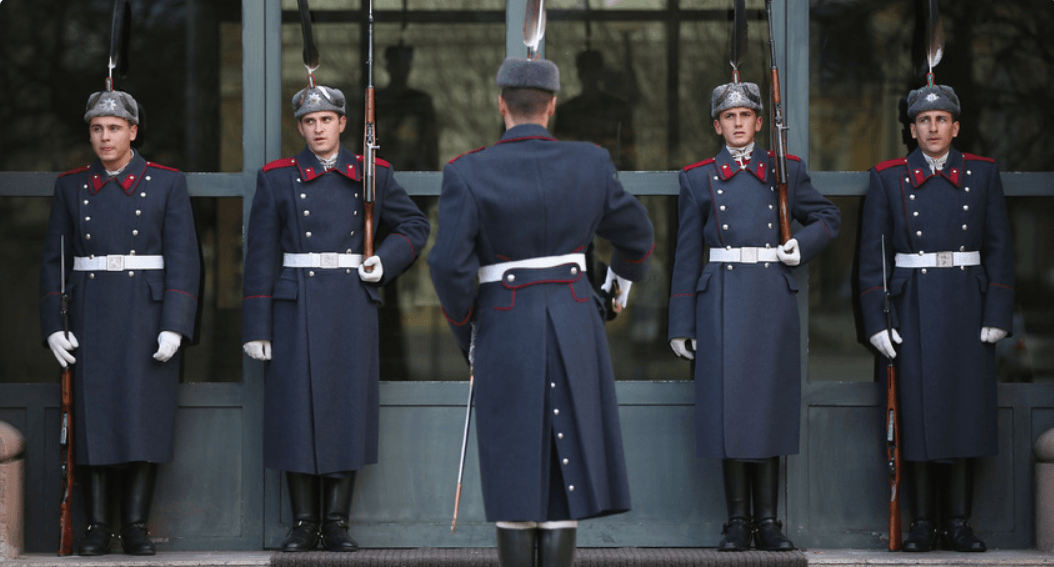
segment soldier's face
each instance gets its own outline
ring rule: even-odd
[[[137,126],[131,124],[125,119],[112,116],[94,117],[89,124],[90,141],[96,154],[107,169],[114,170],[118,169],[126,159],[130,159],[130,145],[137,135]]]
[[[302,117],[298,123],[298,130],[305,140],[310,150],[318,156],[329,157],[339,148],[341,134],[346,126],[346,117],[339,115],[333,111],[321,111],[308,114]]]
[[[920,112],[916,117],[914,123],[910,124],[910,130],[913,138],[917,140],[920,147],[924,153],[934,158],[939,157],[948,152],[953,140],[959,133],[960,125],[954,118],[950,112],[937,110]]]
[[[723,110],[714,122],[714,126],[716,133],[724,138],[726,144],[731,147],[743,147],[753,142],[756,133],[760,131],[762,126],[762,120],[754,110],[744,107],[737,107]]]

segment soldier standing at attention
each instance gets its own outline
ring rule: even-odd
[[[507,58],[498,70],[499,108],[507,129],[500,142],[453,159],[444,169],[437,242],[428,259],[434,285],[457,342],[474,370],[479,459],[486,519],[497,523],[497,547],[501,567],[570,567],[573,561],[578,520],[628,511],[630,502],[612,370],[600,304],[586,276],[585,249],[595,234],[610,240],[615,248],[606,286],[618,280],[620,305],[625,305],[631,282],[643,279],[653,244],[653,229],[642,204],[620,186],[607,151],[587,142],[558,142],[547,131],[559,88],[559,69],[549,60]]]
[[[784,536],[777,518],[779,457],[799,452],[800,378],[800,339],[796,281],[791,269],[816,257],[837,234],[840,226],[840,211],[812,186],[804,163],[794,156],[788,156],[788,211],[803,227],[781,246],[773,153],[756,146],[755,135],[762,127],[760,90],[756,84],[736,81],[715,88],[711,103],[715,131],[726,143],[716,157],[685,167],[680,174],[679,225],[669,309],[669,339],[676,355],[695,361],[697,454],[703,458],[721,458],[728,517],[719,551],[749,550],[753,536],[757,550],[775,551],[794,550],[794,544]]]
[[[120,473],[121,541],[125,554],[152,555],[157,552],[146,531],[158,463],[172,461],[180,366],[178,350],[184,338],[193,338],[200,281],[200,255],[185,177],[177,170],[146,161],[131,145],[139,137],[140,107],[130,94],[113,89],[108,79],[106,90],[90,96],[85,115],[96,160],[90,165],[63,174],[57,179],[44,245],[40,279],[41,333],[62,367],[74,363],[74,444],[77,462],[86,474],[88,529],[75,550],[80,556],[109,554],[114,534],[111,524],[114,479]],[[64,253],[69,311],[70,332],[65,334],[61,306],[61,259]]]
[[[909,462],[907,483],[914,487],[913,522],[901,550],[921,553],[935,548],[938,530],[947,549],[980,552],[987,548],[968,525],[972,499],[972,458],[997,455],[997,402],[994,343],[1007,336],[1013,317],[1013,255],[1009,221],[999,171],[993,159],[963,153],[951,146],[959,131],[960,101],[951,87],[932,84],[910,92],[907,98],[910,133],[919,145],[909,156],[880,163],[872,169],[863,210],[859,257],[859,280],[864,327],[871,344],[884,356],[897,359],[902,455]],[[883,266],[888,275],[893,329],[887,333],[883,304]],[[938,522],[936,486],[942,486],[943,521]]]
[[[430,231],[428,221],[393,177],[390,164],[377,158],[374,233],[382,223],[390,232],[369,259],[361,257],[364,244],[363,159],[342,146],[339,139],[347,124],[344,93],[336,89],[316,84],[309,75],[309,86],[294,95],[292,105],[299,132],[307,145],[296,157],[269,162],[259,173],[248,229],[244,279],[243,328],[244,351],[254,359],[267,361],[264,409],[264,458],[266,467],[286,472],[294,524],[280,548],[284,551],[311,551],[320,541],[327,551],[354,551],[359,548],[348,531],[356,470],[378,460],[379,397],[378,312],[381,287],[407,269],[420,252]]]

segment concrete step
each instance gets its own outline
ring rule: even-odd
[[[740,553],[720,553],[704,548],[580,548],[576,557],[576,567],[615,567],[622,565],[637,567],[693,567],[710,565],[728,567],[757,567],[769,565],[802,565],[805,561],[809,567],[869,567],[892,566],[963,567],[995,566],[1000,567],[1023,567],[1054,566],[1054,554],[1031,550],[998,550],[975,554],[967,554],[942,551],[920,554],[892,553],[879,550],[811,550],[803,552],[779,553],[750,552]],[[50,554],[29,554],[12,560],[0,561],[2,567],[161,567],[270,567],[279,563],[324,566],[459,567],[498,566],[494,548],[462,549],[422,549],[370,549],[351,554],[315,552],[304,554],[281,554],[271,551],[235,552],[163,552],[151,557],[138,557],[116,554],[99,557],[60,557]]]

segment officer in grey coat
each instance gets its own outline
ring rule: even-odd
[[[75,551],[80,555],[108,554],[114,534],[110,524],[115,476],[121,475],[122,548],[129,555],[154,555],[155,547],[146,534],[157,464],[172,460],[179,375],[179,348],[184,338],[193,338],[200,281],[200,258],[191,206],[184,175],[174,169],[148,162],[131,145],[139,135],[139,106],[129,93],[108,89],[90,96],[85,115],[96,160],[90,165],[64,173],[56,181],[40,271],[40,314],[42,335],[63,368],[74,363],[74,444],[77,462],[86,474],[88,529]],[[70,332],[66,334],[61,310],[62,254],[69,305]]]
[[[711,98],[715,130],[727,143],[716,157],[688,166],[680,173],[679,224],[669,311],[669,337],[675,354],[695,361],[697,451],[700,457],[722,459],[728,518],[719,550],[738,551],[749,549],[755,531],[757,550],[794,550],[794,544],[782,534],[777,516],[779,456],[798,453],[800,402],[800,343],[796,280],[791,269],[817,256],[838,233],[841,213],[811,185],[804,163],[788,155],[788,211],[803,226],[784,245],[780,242],[774,156],[755,145],[754,136],[762,128],[760,91],[754,83],[734,82],[716,87]]]
[[[997,454],[997,405],[994,343],[1008,335],[1013,315],[1013,254],[1009,223],[999,171],[994,160],[958,151],[951,145],[959,130],[959,100],[951,86],[934,85],[911,91],[907,99],[911,133],[919,146],[909,156],[880,163],[870,172],[870,183],[864,202],[859,257],[859,286],[864,329],[878,352],[897,361],[903,459],[910,461],[908,483],[914,487],[913,520],[903,551],[930,551],[936,544],[938,526],[946,548],[962,551],[985,551],[985,546],[968,525],[972,498],[971,459]],[[883,270],[888,276],[893,329],[887,333],[883,304]],[[943,486],[943,523],[937,519],[935,487]]]
[[[370,258],[361,257],[364,244],[363,159],[340,145],[340,136],[346,127],[345,98],[340,90],[313,84],[293,95],[293,110],[307,147],[295,157],[268,163],[259,173],[249,224],[244,274],[243,335],[245,353],[256,359],[267,361],[264,408],[264,465],[287,473],[294,525],[281,547],[285,551],[308,551],[320,542],[328,551],[356,551],[357,543],[350,537],[348,525],[356,470],[378,460],[379,394],[379,356],[378,311],[380,288],[408,268],[420,252],[430,231],[428,221],[393,177],[392,169],[386,161],[377,159],[374,233],[383,224],[390,232]]]
[[[613,376],[600,305],[586,274],[585,251],[595,233],[611,241],[615,250],[607,278],[620,284],[619,302],[624,305],[632,282],[643,279],[653,244],[653,230],[642,204],[620,186],[606,150],[586,142],[559,142],[545,129],[555,109],[560,73],[551,61],[507,58],[498,71],[499,105],[507,130],[498,143],[451,160],[444,169],[437,241],[428,259],[432,281],[459,346],[473,365],[481,481],[487,521],[496,521],[499,562],[503,567],[572,566],[578,520],[628,511],[630,502]]]

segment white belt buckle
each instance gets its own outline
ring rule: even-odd
[[[937,267],[941,268],[954,267],[953,252],[937,252],[936,255],[937,263]]]
[[[758,249],[755,247],[745,247],[740,249],[740,262],[748,264],[756,264],[758,261]]]
[[[334,269],[339,267],[339,257],[337,253],[320,253],[320,267],[323,268]]]
[[[106,271],[124,271],[124,255],[106,255]]]

